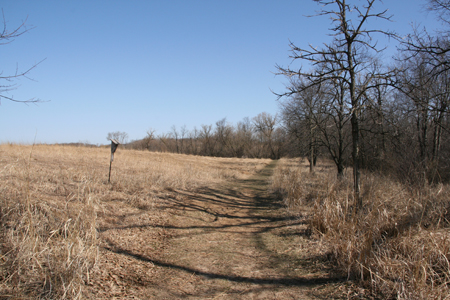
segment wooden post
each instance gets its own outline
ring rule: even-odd
[[[110,162],[109,172],[108,183],[110,183],[111,169],[112,163],[112,159]]]
[[[108,183],[110,183],[111,169],[112,163],[114,159],[114,154],[117,148],[120,143],[117,140],[111,139],[111,155],[109,171]]]

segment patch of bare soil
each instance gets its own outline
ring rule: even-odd
[[[165,196],[162,206],[136,208],[130,206],[127,211],[125,202],[119,204],[123,206],[118,215],[114,208],[117,203],[109,203],[99,215],[99,229],[101,244],[97,268],[90,280],[89,296],[93,298],[126,299],[321,299],[340,298],[344,294],[339,291],[343,278],[333,274],[326,258],[326,251],[319,239],[311,237],[302,218],[289,216],[284,208],[268,191],[268,181],[277,162],[273,162],[257,174],[241,180],[235,179],[224,185],[201,189],[196,192],[173,191]],[[162,210],[161,217],[155,217],[155,210]]]

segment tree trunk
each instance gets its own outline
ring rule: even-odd
[[[384,129],[385,131],[384,125],[385,119],[384,115],[383,110],[382,96],[380,91],[378,89],[378,97],[377,101],[378,105],[377,112],[378,116],[379,132],[379,138],[377,148],[378,146],[377,153],[377,157],[379,160],[383,160],[385,156],[386,146],[386,139]]]
[[[442,129],[441,131],[442,114],[440,114],[438,118],[438,120],[435,125],[433,139],[433,143],[432,160],[433,162],[436,161],[439,155],[440,145],[441,145],[441,141]]]
[[[351,118],[352,134],[352,146],[353,168],[354,190],[354,197],[357,209],[357,211],[361,209],[363,204],[360,194],[360,156],[359,121],[358,116],[360,108],[359,103],[359,99],[356,95],[356,79],[353,58],[353,50],[352,46],[353,40],[350,36],[347,36],[347,58],[348,68],[350,76],[350,80],[349,87],[352,110]]]
[[[315,150],[314,131],[311,118],[310,120],[309,118],[310,136],[309,157],[310,171],[310,173],[314,173],[315,161]]]
[[[359,121],[356,113],[356,109],[352,109],[354,110],[352,114],[351,120],[352,130],[352,141],[353,145],[352,149],[353,163],[353,168],[354,190],[354,196],[358,210],[362,208],[363,202],[362,204],[362,199],[360,195],[360,168],[359,164],[360,160],[360,151],[359,128]]]

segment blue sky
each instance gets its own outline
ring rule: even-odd
[[[127,132],[130,140],[143,138],[150,127],[158,134],[169,132],[172,126],[179,128],[185,125],[189,130],[204,124],[212,124],[225,117],[232,125],[246,117],[253,117],[262,112],[277,114],[279,106],[271,90],[282,93],[286,80],[281,76],[274,76],[276,63],[286,67],[289,63],[289,40],[302,47],[320,44],[329,40],[330,20],[326,17],[306,18],[321,7],[309,0],[173,0],[162,1],[144,0],[120,1],[92,0],[64,1],[6,0],[0,2],[9,30],[13,29],[28,17],[26,24],[34,28],[8,45],[0,45],[0,70],[3,76],[13,74],[17,68],[22,71],[45,59],[29,76],[34,80],[19,79],[17,89],[6,94],[19,99],[38,98],[47,102],[26,105],[2,99],[0,107],[0,142],[31,143],[35,140],[40,143],[88,142],[95,144],[105,144],[107,132],[120,131]],[[385,0],[380,8],[388,8],[395,22],[384,22],[379,25],[395,30],[402,35],[410,32],[411,23],[419,23],[432,30],[437,26],[434,15],[424,12],[425,0]],[[389,62],[389,54],[395,52],[395,44],[390,44],[385,60]]]

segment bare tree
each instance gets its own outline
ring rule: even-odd
[[[188,132],[186,125],[183,125],[180,130],[180,153],[185,153],[185,140],[187,136]]]
[[[214,156],[215,152],[216,145],[216,141],[214,137],[214,134],[212,129],[212,125],[201,125],[201,129],[199,133],[199,137],[202,142],[202,154],[206,156]]]
[[[238,122],[235,134],[233,146],[234,152],[236,157],[250,156],[250,150],[253,138],[253,130],[251,122],[249,118],[245,117],[242,121]]]
[[[171,129],[172,129],[171,135],[175,140],[176,153],[180,153],[179,140],[179,132],[178,132],[176,127],[174,124]]]
[[[215,134],[217,141],[217,155],[227,157],[235,156],[239,156],[238,151],[239,153],[238,147],[239,149],[238,133],[233,126],[226,121],[226,117],[216,122]]]
[[[196,155],[199,153],[198,140],[199,136],[199,132],[195,126],[194,129],[189,132],[188,135],[188,143],[187,150],[188,154],[191,154]]]
[[[420,168],[424,176],[435,173],[438,163],[441,146],[443,130],[449,131],[446,122],[450,112],[450,85],[449,74],[450,70],[439,70],[439,75],[435,76],[434,66],[429,64],[429,58],[430,54],[421,52],[418,56],[411,57],[406,61],[402,61],[401,66],[402,72],[399,72],[396,88],[405,96],[404,105],[406,108],[406,114],[410,115],[414,121],[416,139],[419,151],[417,159],[420,163]],[[409,56],[404,51],[402,55]],[[431,178],[426,177],[422,179],[427,180]],[[441,69],[446,68],[441,65]]]
[[[347,160],[349,146],[351,143],[349,136],[350,111],[346,102],[347,92],[344,85],[340,84],[338,80],[304,89],[305,80],[302,78],[291,83],[299,92],[285,99],[281,104],[283,122],[286,128],[298,141],[299,146],[302,147],[302,151],[308,158],[310,165],[310,172],[313,172],[316,158],[320,147],[326,149],[335,163],[338,171],[338,177],[343,176],[344,165]]]
[[[375,88],[367,92],[366,95],[368,102],[366,112],[368,121],[370,119],[370,124],[365,124],[367,127],[363,129],[369,132],[375,137],[372,146],[375,158],[381,161],[385,157],[388,129],[387,131],[386,116],[386,108],[388,107],[387,103],[391,98],[393,88],[388,85],[378,84],[380,85],[375,84]],[[379,78],[374,80],[380,80]]]
[[[323,116],[322,119],[323,121],[319,123],[316,121],[320,126],[318,127],[323,136],[321,144],[324,145],[330,154],[337,168],[337,176],[342,178],[346,162],[349,160],[348,149],[350,148],[351,140],[348,128],[349,129],[352,111],[348,102],[346,101],[348,96],[346,86],[344,81],[336,77],[325,89],[326,100],[320,111]]]
[[[110,139],[114,139],[118,141],[121,144],[126,144],[128,141],[128,134],[125,132],[115,131],[117,132],[109,132],[107,135],[106,139],[109,141]]]
[[[431,161],[436,162],[440,155],[442,136],[443,130],[449,131],[450,127],[448,126],[448,122],[444,122],[449,119],[450,111],[450,70],[446,70],[448,71],[442,73],[443,76],[439,76],[432,86],[434,96],[431,102],[431,116],[433,121],[432,125],[433,129],[433,137]]]
[[[331,43],[325,43],[321,49],[311,46],[307,48],[300,48],[291,43],[292,59],[305,61],[319,67],[310,72],[277,66],[279,73],[288,77],[303,76],[309,81],[305,88],[336,80],[343,84],[348,93],[348,99],[351,111],[352,145],[354,192],[357,206],[362,208],[362,199],[360,193],[360,123],[359,119],[365,93],[374,86],[374,78],[386,78],[393,75],[390,71],[383,72],[369,68],[373,62],[373,56],[379,53],[384,49],[377,49],[377,44],[372,37],[376,33],[389,37],[396,37],[395,33],[378,29],[369,29],[365,28],[370,19],[390,20],[386,10],[379,12],[373,12],[373,7],[376,0],[364,0],[365,5],[358,6],[349,4],[346,0],[313,0],[323,7],[318,16],[330,16],[333,26],[331,30],[334,37]],[[287,96],[299,91],[292,90],[279,96]]]
[[[278,121],[277,115],[273,116],[264,112],[259,114],[253,118],[253,124],[256,132],[259,136],[260,141],[269,153],[269,157],[273,159],[277,159],[279,158],[275,150],[274,143],[274,133],[276,125]],[[261,155],[265,155],[262,152]]]
[[[298,89],[300,92],[293,94],[281,103],[282,119],[285,127],[291,136],[296,137],[300,149],[300,153],[308,158],[310,166],[310,173],[314,172],[314,168],[317,154],[318,140],[317,134],[318,132],[317,127],[321,125],[319,120],[321,116],[318,115],[318,106],[322,100],[323,93],[319,92],[321,86],[315,86],[304,89],[300,86],[304,85],[304,80],[301,78],[296,81],[292,81],[293,88]]]
[[[163,152],[170,151],[168,152],[173,152],[170,141],[171,141],[170,134],[165,133],[161,133],[163,134],[158,135],[158,138],[161,144],[161,148],[160,151]]]
[[[217,155],[220,156],[226,156],[226,149],[229,144],[229,140],[231,133],[228,126],[227,125],[226,118],[224,118],[216,122],[215,134],[217,141]]]
[[[429,75],[429,69],[428,64],[421,57],[425,55],[421,55],[414,58],[407,60],[397,84],[397,88],[401,91],[411,100],[414,105],[414,111],[416,115],[417,141],[418,140],[420,152],[420,161],[426,166],[427,143],[429,124],[429,107],[432,96],[432,88],[431,90],[432,80]]]
[[[25,78],[30,79],[28,74],[42,62],[41,60],[40,62],[35,64],[28,68],[24,70],[19,70],[17,67],[13,74],[3,75],[3,72],[0,72],[0,104],[2,99],[4,99],[15,102],[26,103],[34,103],[41,102],[41,100],[34,98],[26,100],[17,99],[12,96],[7,96],[7,93],[15,89],[19,86],[14,82],[21,78]],[[27,19],[24,20],[19,26],[14,29],[10,30],[8,29],[6,20],[2,9],[3,27],[0,33],[0,45],[5,45],[10,43],[14,41],[18,37],[26,33],[33,28],[26,25]]]
[[[144,143],[146,149],[149,150],[151,149],[151,144],[154,139],[155,141],[155,134],[156,130],[149,128],[146,133],[146,137],[143,139]]]

